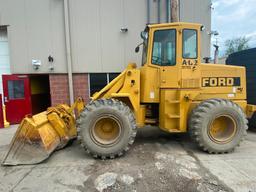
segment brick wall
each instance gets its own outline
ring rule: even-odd
[[[86,102],[90,101],[89,100],[89,96],[88,83],[88,74],[74,74],[73,77],[73,82],[74,94],[74,98],[76,98],[80,96],[83,97]]]
[[[64,103],[69,104],[69,94],[68,79],[68,75],[66,74],[50,74],[49,77],[50,87],[51,101],[51,105],[53,106],[57,104]],[[73,74],[73,82],[74,94],[74,98],[75,100],[78,96],[82,96],[87,102],[89,98],[88,93],[88,75],[86,74]]]

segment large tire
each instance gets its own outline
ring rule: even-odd
[[[238,105],[233,102],[229,100],[221,99],[211,99],[202,102],[192,110],[191,115],[189,121],[189,132],[193,140],[198,144],[200,148],[210,153],[227,153],[233,151],[235,147],[239,145],[239,144],[246,134],[248,121],[242,109]]]
[[[78,129],[78,140],[80,140],[81,144],[89,154],[96,158],[102,158],[100,159],[110,158],[114,158],[122,155],[127,151],[133,143],[137,132],[136,121],[133,113],[127,105],[120,101],[112,99],[98,99],[100,100],[93,101],[88,104],[84,110],[80,115],[77,121]]]

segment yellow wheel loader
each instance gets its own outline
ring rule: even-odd
[[[94,157],[103,159],[112,158],[123,155],[133,143],[136,136],[137,129],[146,125],[154,125],[169,133],[180,133],[189,132],[193,140],[205,151],[212,153],[224,153],[231,152],[242,140],[246,134],[248,119],[252,116],[256,108],[252,105],[248,105],[246,99],[246,79],[244,67],[230,66],[216,64],[202,63],[201,52],[201,35],[203,28],[201,24],[185,23],[175,23],[157,24],[147,25],[141,36],[143,40],[142,67],[138,68],[132,63],[117,77],[100,91],[94,94],[89,103],[84,108],[82,103],[77,101],[79,110],[75,124],[73,112],[74,105],[71,109],[65,105],[51,108],[41,114],[25,118],[22,122],[10,146],[8,153],[4,159],[3,164],[23,164],[38,163],[45,159],[55,150],[64,146],[68,140],[77,137],[86,151]],[[140,51],[138,46],[135,51]]]

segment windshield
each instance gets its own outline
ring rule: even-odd
[[[170,29],[168,30],[159,30],[154,32],[153,50],[152,57],[152,64],[163,66],[171,66],[176,65],[176,30],[174,29]]]

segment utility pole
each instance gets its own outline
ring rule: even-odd
[[[179,0],[171,0],[171,5],[170,3],[171,9],[171,22],[179,22]]]
[[[214,54],[214,64],[218,64],[219,63],[218,59],[219,55],[218,57],[219,53],[219,47],[216,43],[216,46],[215,44],[213,45],[215,49]]]

